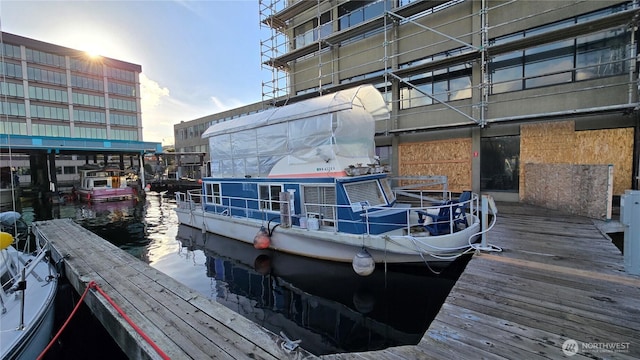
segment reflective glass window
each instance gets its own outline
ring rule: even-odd
[[[481,143],[480,159],[481,165],[481,191],[502,191],[517,192],[519,189],[519,165],[520,143],[520,136],[504,136],[500,137],[482,138]]]
[[[20,64],[15,64],[11,63],[1,62],[0,65],[1,65],[0,70],[0,75],[3,75],[9,77],[18,78],[22,79],[22,68]]]
[[[0,133],[5,134],[28,135],[26,123],[22,122],[12,121],[2,121],[0,124]]]
[[[22,84],[4,82],[0,82],[0,91],[1,95],[5,96],[18,97],[23,97],[24,95],[24,88]]]

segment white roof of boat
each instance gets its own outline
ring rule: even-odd
[[[389,118],[389,110],[384,99],[378,90],[373,85],[364,85],[313,98],[284,106],[271,109],[212,125],[202,135],[202,139],[216,135],[226,134],[292,120],[299,119],[350,109],[354,107],[361,107],[371,114],[374,120],[383,120]]]

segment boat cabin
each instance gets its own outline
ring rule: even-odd
[[[390,115],[382,95],[371,85],[364,85],[277,108],[268,110],[211,126],[202,136],[209,138],[211,159],[211,177],[203,178],[203,191],[206,211],[220,212],[229,211],[234,215],[277,222],[289,217],[296,226],[307,220],[312,227],[316,221],[321,225],[336,226],[338,232],[378,234],[407,225],[407,211],[392,209],[396,201],[387,177],[375,156],[375,122]],[[376,225],[372,218],[385,216],[384,225]],[[286,210],[282,204],[291,203]]]

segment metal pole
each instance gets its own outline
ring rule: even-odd
[[[24,328],[24,318],[25,304],[26,278],[26,274],[25,272],[26,270],[23,266],[22,270],[21,277],[22,290],[21,288],[22,293],[21,300],[20,317],[20,321],[19,330],[23,330]]]
[[[621,211],[621,222],[624,226],[624,244],[623,248],[624,264],[625,270],[629,273],[635,275],[640,275],[640,222],[637,220],[640,219],[640,191],[634,190],[626,190],[624,195],[621,196],[620,213]]]
[[[482,195],[481,207],[482,217],[481,222],[482,230],[486,230],[488,226],[488,196],[486,195]],[[488,248],[487,241],[487,231],[483,231],[481,238],[481,243],[480,250],[486,249]]]

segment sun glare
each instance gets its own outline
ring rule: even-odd
[[[101,57],[100,53],[95,49],[89,49],[85,51],[86,55],[91,59],[97,59]]]

